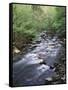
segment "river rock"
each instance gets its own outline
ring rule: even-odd
[[[34,48],[38,46],[36,44],[34,45],[32,44],[30,48]]]
[[[20,53],[20,50],[18,48],[14,47],[13,52],[16,53]]]
[[[49,77],[44,80],[50,81],[54,80],[50,77]]]
[[[38,40],[34,42],[38,43],[37,44],[41,43],[41,40]]]

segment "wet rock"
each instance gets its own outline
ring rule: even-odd
[[[67,79],[66,78],[65,74],[63,77],[60,78],[63,80]]]
[[[55,67],[54,66],[50,66],[50,69],[54,69],[52,70],[55,71]]]
[[[36,44],[35,40],[33,43],[32,41],[32,44]]]
[[[43,59],[38,59],[39,64],[43,64]]]
[[[53,81],[54,80],[50,77],[49,77],[45,79],[45,85],[51,85]]]
[[[41,38],[45,40],[47,36],[44,32],[41,36]]]
[[[46,65],[46,62],[42,61],[38,64],[42,64]]]
[[[20,53],[20,50],[16,47],[14,47],[13,49],[13,53],[17,53],[15,54]]]
[[[41,73],[50,69],[51,68],[47,65],[42,64],[41,66],[37,68],[37,70],[41,70]]]
[[[32,44],[30,48],[32,49],[38,46],[36,44],[34,45]]]
[[[43,59],[46,57],[46,53],[44,52],[39,52],[38,54],[38,58]]]
[[[34,42],[38,43],[37,44],[41,43],[41,40],[38,40]]]
[[[57,40],[54,38],[51,40],[54,42]]]
[[[49,77],[44,80],[50,81],[54,80],[50,77]]]

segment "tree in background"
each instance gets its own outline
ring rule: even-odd
[[[23,5],[13,4],[13,45],[16,46],[19,50],[23,50],[24,46],[25,47],[33,41],[38,34],[44,31],[48,31],[54,34],[57,34],[59,37],[64,38],[65,38],[65,34],[66,30],[65,31],[66,27],[65,29],[66,26],[65,21],[66,16],[65,14],[65,10],[66,12],[65,7],[59,7],[51,6],[47,6],[31,5]]]

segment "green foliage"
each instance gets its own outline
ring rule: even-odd
[[[66,28],[66,19],[65,21],[66,17],[66,12],[65,14],[66,10],[65,12],[65,7],[56,7],[56,9],[55,22],[53,24],[54,29],[55,29],[57,34],[62,37],[65,38]]]
[[[49,31],[48,30],[52,32],[57,33],[62,32],[62,34],[64,37],[63,32],[65,32],[65,7],[55,7],[51,6],[53,7],[48,6],[30,5],[25,5],[13,4],[13,31],[14,33],[13,38],[15,43],[16,41],[20,43],[19,41],[21,38],[21,42],[25,43],[26,41],[26,44],[28,40],[29,42],[33,40],[37,35],[38,34],[43,31],[45,30]]]

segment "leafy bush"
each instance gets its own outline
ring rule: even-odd
[[[47,6],[31,5],[25,5],[13,4],[13,34],[14,32],[13,36],[13,40],[16,46],[17,44],[17,47],[21,47],[19,46],[23,47],[21,46],[25,43],[27,44],[34,40],[34,39],[37,35],[38,34],[46,30],[52,32],[59,34],[59,33],[62,34],[63,38],[64,37],[65,29],[65,7],[55,7],[51,6],[53,7]]]

